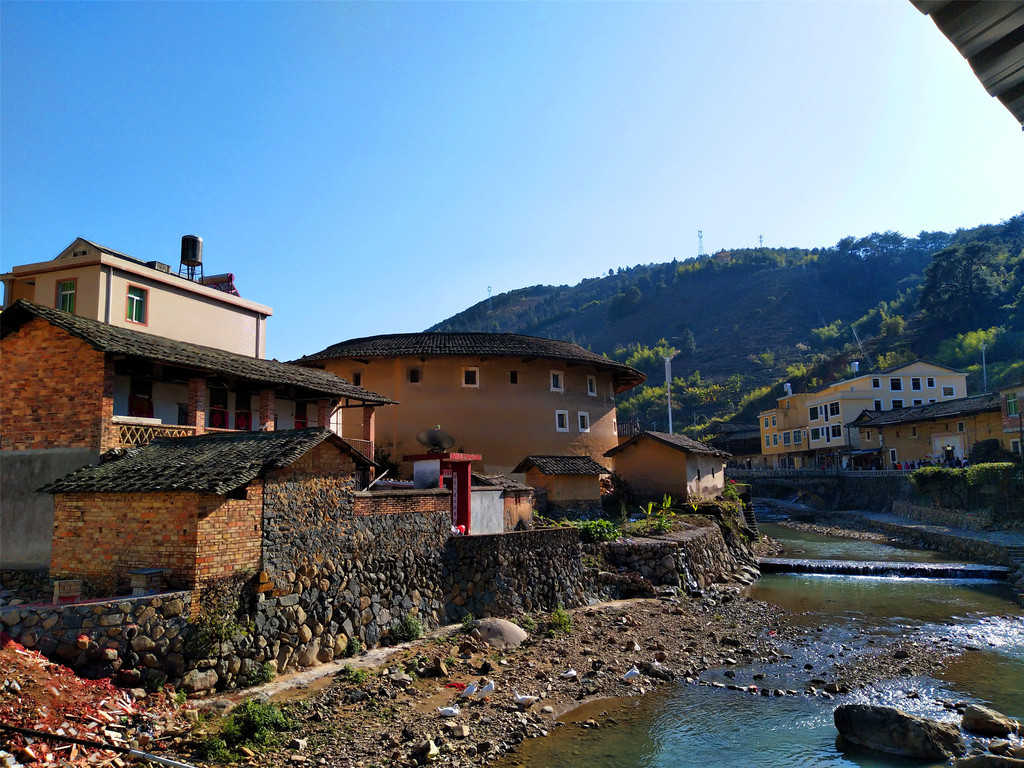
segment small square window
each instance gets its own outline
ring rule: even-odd
[[[927,377],[926,382],[926,386],[929,388],[933,388],[936,386],[934,377]]]
[[[463,376],[462,387],[472,387],[474,388],[479,387],[479,367],[469,367],[463,369]]]
[[[904,403],[902,399],[893,399],[891,402],[891,409],[901,409],[904,407]]]
[[[590,430],[589,412],[578,412],[578,431],[582,433],[589,432]]]
[[[148,290],[144,288],[136,286],[129,286],[127,290],[126,309],[126,321],[142,324],[147,324],[147,312]]]
[[[918,406],[923,405],[923,401],[920,399],[915,399],[914,398],[913,403],[914,406]]]
[[[950,398],[954,397],[955,393],[955,388],[952,386],[942,386],[942,396],[945,397]]]
[[[587,392],[589,396],[596,397],[597,395],[597,381],[595,376],[589,375],[587,377]]]
[[[568,410],[555,410],[555,429],[559,432],[568,432]]]
[[[564,392],[564,377],[561,371],[550,371],[550,387],[551,391]]]
[[[842,438],[842,426],[837,424],[836,425],[832,425],[831,430],[831,436],[834,438]]]
[[[920,391],[922,388],[922,382],[920,377],[913,377],[911,380],[911,389],[915,391]]]
[[[352,372],[352,383],[356,386],[362,386],[362,372],[358,371]]]
[[[519,370],[511,370],[509,378],[510,384],[519,384]]]
[[[413,384],[417,384],[421,383],[422,369],[417,367],[413,367],[408,369],[407,373],[408,379],[408,383]]]
[[[840,416],[840,402],[834,402],[829,404],[829,412],[830,416]]]
[[[890,391],[902,391],[902,379],[898,378],[889,378]]]
[[[798,445],[802,444],[802,431],[798,430],[794,430],[792,434],[792,440],[793,444]]]
[[[872,381],[872,388],[876,389],[880,389],[880,379],[878,378],[872,378],[871,383]]]
[[[819,410],[818,406],[813,406],[809,408],[809,420],[817,420],[819,417]]]
[[[817,427],[813,427],[810,432],[810,438],[813,442],[821,439],[821,428]]]

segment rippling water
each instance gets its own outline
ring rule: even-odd
[[[807,628],[813,641],[789,650],[794,659],[757,667],[735,668],[735,680],[724,678],[722,670],[705,672],[701,679],[802,690],[810,677],[829,665],[828,652],[841,661],[845,655],[871,649],[871,639],[898,634],[925,643],[968,648],[960,660],[949,665],[940,679],[925,677],[892,681],[830,701],[806,696],[767,697],[718,688],[686,684],[663,688],[643,699],[601,701],[576,711],[567,718],[575,723],[592,717],[605,727],[588,731],[571,724],[555,730],[550,738],[527,741],[518,754],[506,758],[500,765],[603,768],[654,768],[784,766],[932,767],[932,763],[837,749],[831,712],[842,702],[881,703],[937,719],[956,719],[937,699],[984,701],[1011,716],[1024,718],[1024,616],[1004,583],[974,581],[773,574],[764,577],[747,591],[752,597],[781,605],[794,614],[792,621]],[[773,538],[794,535],[787,543],[797,557],[838,559],[943,561],[939,554],[821,536],[775,527]],[[766,675],[765,680],[753,681],[755,671]],[[814,671],[803,671],[803,663],[814,663]],[[908,698],[908,690],[920,693],[920,698]]]

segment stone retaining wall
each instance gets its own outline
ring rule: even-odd
[[[892,507],[892,513],[910,519],[918,520],[929,524],[961,528],[977,531],[991,530],[993,522],[993,516],[991,510],[961,511],[947,510],[913,504],[905,501],[894,501]]]
[[[189,612],[191,595],[188,591],[149,596],[130,597],[63,605],[42,604],[8,605],[0,613],[2,630],[27,648],[34,649],[88,677],[113,677],[124,686],[155,688],[167,681],[180,679],[186,668],[186,618]]]

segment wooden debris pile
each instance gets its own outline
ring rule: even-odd
[[[137,701],[132,693],[114,686],[109,679],[93,680],[79,678],[67,667],[50,661],[37,652],[28,650],[5,635],[0,635],[0,724],[145,751],[156,750],[159,741],[181,731],[175,724],[179,708],[174,699],[173,691],[157,692]],[[0,746],[15,757],[19,763],[37,766],[80,766],[84,768],[122,767],[126,758],[115,751],[35,738],[7,731],[0,731]]]

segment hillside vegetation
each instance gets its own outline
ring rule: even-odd
[[[970,394],[982,391],[982,347],[984,343],[989,389],[1024,377],[1024,217],[1023,213],[1001,223],[952,232],[923,232],[911,239],[893,231],[843,239],[833,246],[813,249],[740,249],[684,261],[623,267],[572,286],[531,286],[479,303],[427,330],[513,332],[568,340],[646,371],[649,383],[620,397],[620,420],[635,418],[648,426],[667,425],[663,356],[673,355],[673,413],[680,426],[726,418],[749,420],[782,391],[782,381],[790,381],[799,392],[849,375],[852,360],[862,360],[861,372],[884,368],[920,357],[968,371]]]

